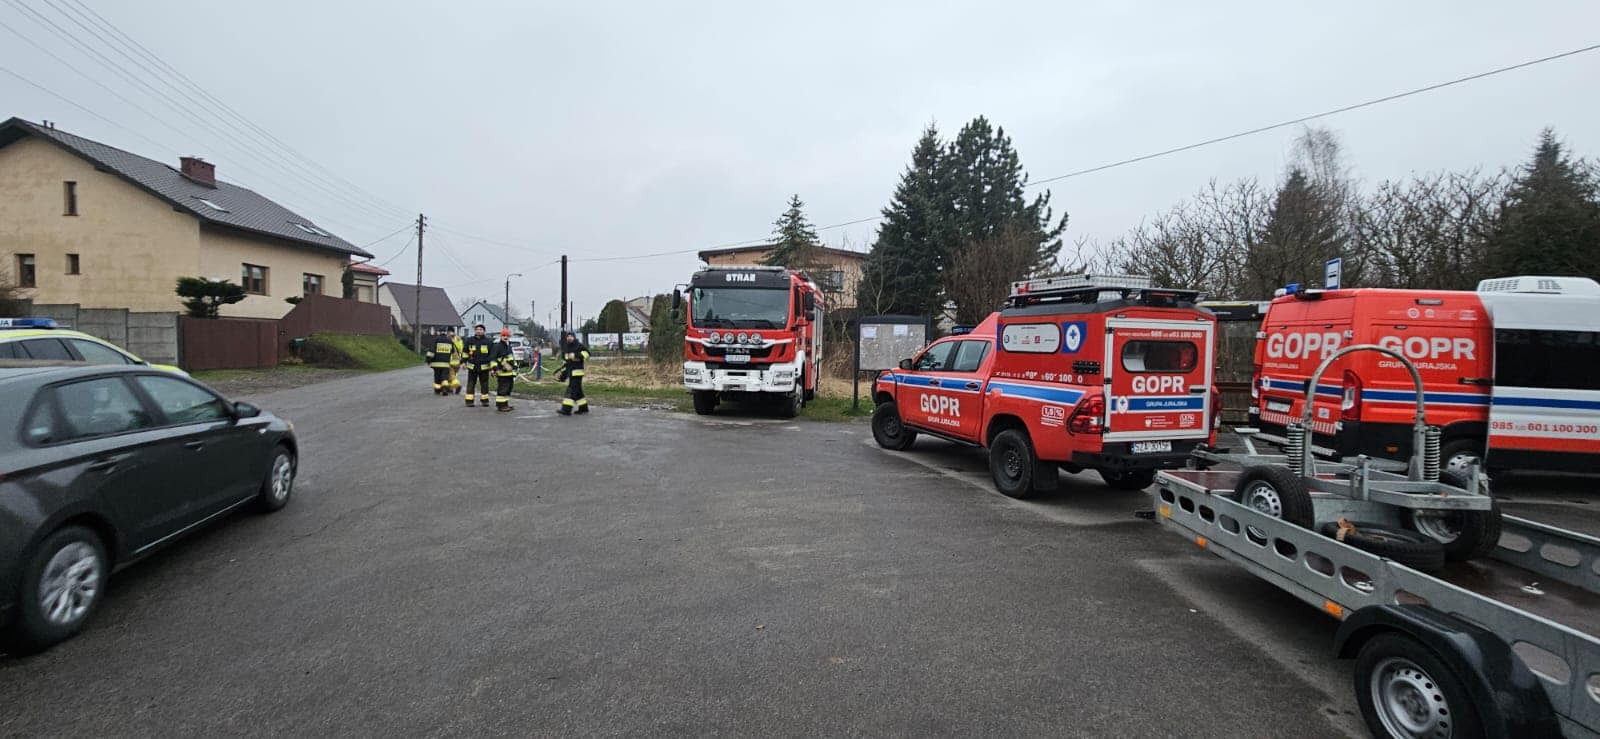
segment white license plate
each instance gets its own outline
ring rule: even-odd
[[[1172,452],[1172,441],[1147,441],[1145,442],[1134,442],[1132,445],[1132,453],[1138,454],[1149,453]]]
[[[1267,410],[1273,412],[1286,413],[1290,412],[1292,405],[1288,401],[1272,400],[1268,399],[1266,403]]]
[[[727,363],[748,363],[750,359],[750,355],[738,354],[729,354],[724,357]]]

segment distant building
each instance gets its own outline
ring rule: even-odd
[[[522,331],[515,321],[506,321],[502,305],[480,300],[459,313],[460,321],[469,331],[478,324],[483,324],[488,334],[492,336],[498,335],[501,330],[508,327],[512,330],[513,335],[520,335]]]
[[[44,125],[14,118],[0,122],[0,275],[9,275],[23,297],[39,303],[177,313],[183,309],[174,287],[181,276],[223,279],[245,287],[246,299],[219,309],[224,317],[280,318],[294,307],[284,299],[313,295],[342,296],[340,277],[351,259],[373,256],[258,192],[218,179],[215,165],[193,156],[166,164]]]
[[[820,246],[815,249],[822,268],[810,271],[809,275],[823,290],[827,297],[827,306],[830,311],[853,311],[856,307],[856,294],[867,255],[862,252]],[[775,245],[764,245],[707,250],[698,252],[698,257],[710,267],[760,265],[771,253]]]
[[[406,335],[411,333],[414,325],[420,323],[424,334],[437,330],[452,329],[459,330],[464,326],[447,293],[442,288],[427,286],[418,287],[411,284],[384,282],[378,290],[380,304],[390,307],[396,328]],[[416,312],[419,291],[421,302],[420,321]]]
[[[647,296],[628,300],[625,304],[627,312],[628,324],[630,333],[638,333],[647,332],[651,326],[650,316],[653,298]]]

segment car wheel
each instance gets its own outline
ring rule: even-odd
[[[293,491],[293,485],[296,468],[296,461],[293,453],[285,446],[280,445],[274,449],[268,472],[258,495],[258,508],[265,513],[280,510],[288,503]]]
[[[1431,650],[1413,638],[1399,633],[1390,632],[1375,636],[1363,645],[1357,656],[1354,673],[1355,691],[1363,718],[1372,736],[1417,737],[1447,736],[1460,737],[1481,737],[1485,733],[1479,715],[1461,679]]]
[[[1155,469],[1137,470],[1116,470],[1098,469],[1099,473],[1106,485],[1114,489],[1131,491],[1144,489],[1153,483],[1156,473]]]
[[[1019,429],[1008,429],[995,436],[989,448],[989,460],[992,476],[997,489],[1006,496],[1020,499],[1029,497],[1035,491],[1034,474],[1037,466],[1035,453],[1027,433]]]
[[[695,412],[700,415],[710,415],[714,413],[718,403],[717,393],[714,391],[695,391],[692,393],[694,408]]]
[[[1440,543],[1443,547],[1444,557],[1450,561],[1465,561],[1486,557],[1496,549],[1502,533],[1502,515],[1497,502],[1491,500],[1491,509],[1484,511],[1439,511],[1413,510],[1403,513],[1403,519],[1409,529]],[[1441,472],[1441,481],[1456,487],[1467,488],[1470,478],[1451,469]]]
[[[11,640],[13,649],[22,653],[38,651],[76,635],[91,616],[101,598],[109,571],[104,545],[99,536],[89,529],[79,526],[69,526],[52,533],[34,551],[23,572],[15,634]]]
[[[1309,530],[1315,525],[1315,515],[1312,500],[1305,481],[1286,467],[1271,465],[1245,468],[1235,488],[1237,502],[1263,513]]]
[[[893,401],[887,401],[877,405],[873,412],[871,422],[874,439],[882,448],[898,451],[903,451],[911,446],[917,436],[916,432],[906,427],[898,413],[897,404]]]
[[[1357,549],[1386,558],[1420,571],[1435,572],[1443,568],[1445,561],[1445,551],[1441,543],[1421,534],[1371,523],[1351,522],[1355,530],[1346,535],[1343,542]],[[1321,525],[1319,532],[1331,538],[1337,538],[1339,523],[1331,522]]]

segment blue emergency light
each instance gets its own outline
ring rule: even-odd
[[[59,326],[54,319],[48,318],[0,318],[0,329],[6,328],[19,329],[54,329]]]
[[[951,335],[962,335],[969,334],[974,330],[974,326],[956,325],[958,326],[953,326],[950,332]]]

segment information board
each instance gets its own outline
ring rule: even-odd
[[[925,319],[914,317],[864,317],[858,325],[858,336],[860,355],[859,370],[874,371],[898,368],[900,360],[914,357],[928,342],[927,324]]]

